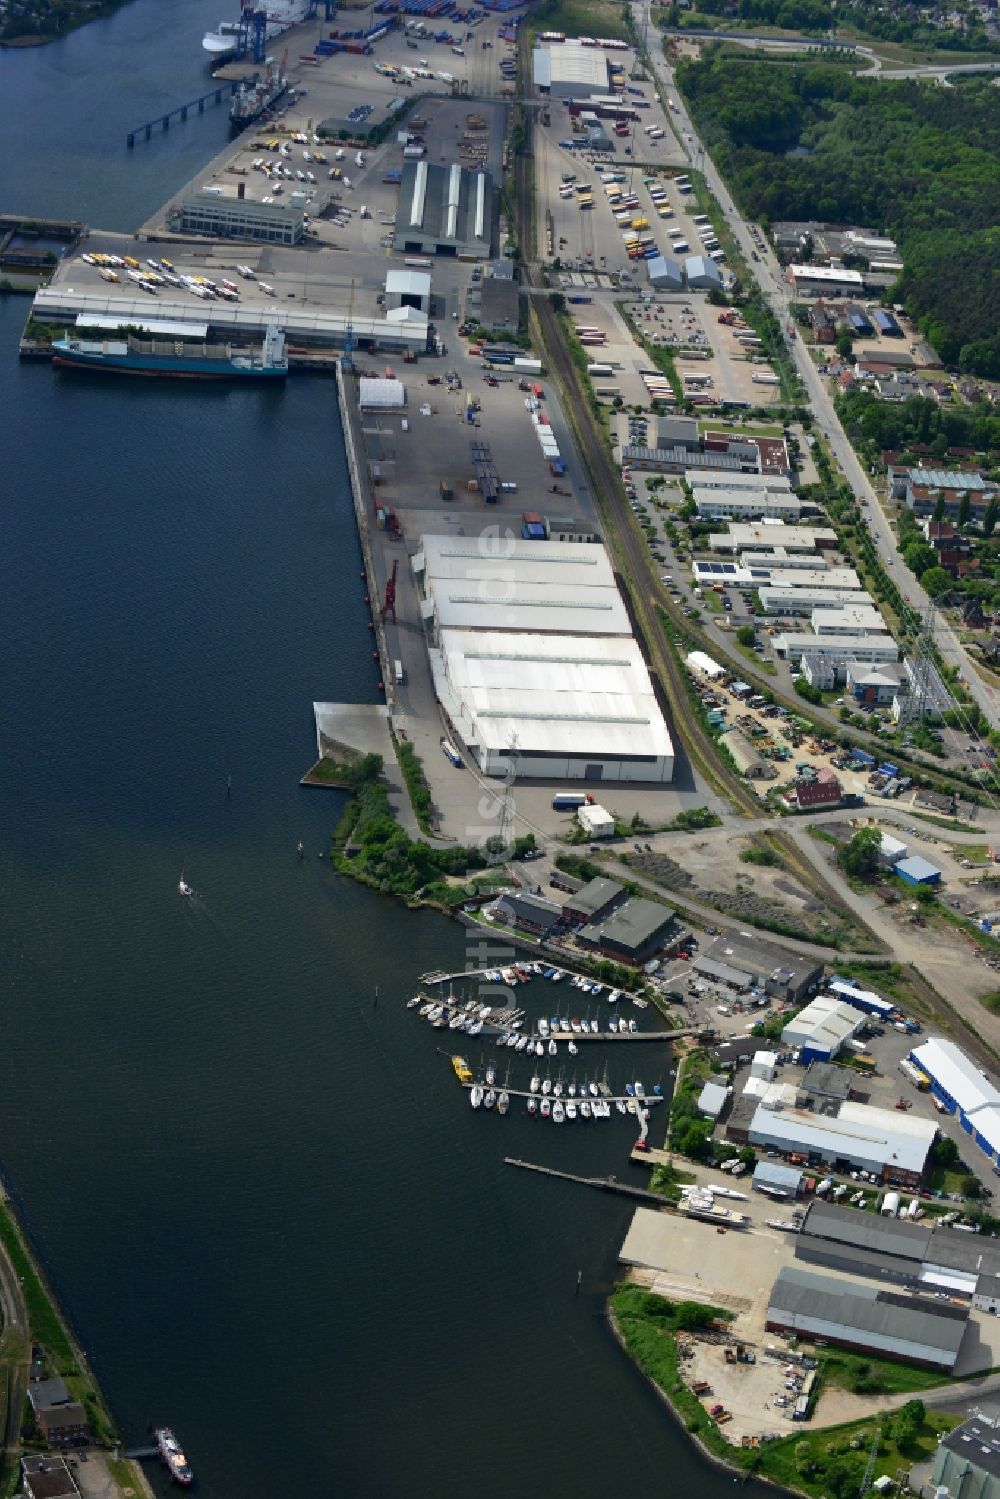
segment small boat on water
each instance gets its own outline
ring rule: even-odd
[[[625,1102],[620,1098],[616,1100],[616,1108],[621,1115],[625,1115],[627,1111]]]
[[[543,1038],[547,1038],[549,1031],[549,1022],[545,1017],[541,1017],[538,1022],[538,1034]]]
[[[178,892],[183,897],[192,897],[194,893],[192,887],[184,880],[183,871],[178,883]]]
[[[538,1075],[534,1074],[530,1080],[529,1087],[530,1094],[538,1094],[541,1085],[541,1081]]]
[[[590,1021],[590,1029],[592,1034],[599,1034],[599,1022],[597,1016]]]
[[[536,1115],[538,1108],[538,1099],[534,1097],[530,1097],[527,1102],[527,1113],[530,1115]]]
[[[548,1053],[551,1057],[557,1055],[557,1044],[554,1039],[550,1039],[548,1046]]]
[[[553,1105],[552,1110],[552,1118],[555,1123],[560,1124],[566,1119],[566,1109],[561,1099],[557,1099]]]
[[[474,1084],[470,1092],[470,1102],[471,1106],[474,1110],[478,1110],[482,1106],[484,1095],[484,1088],[479,1084]]]
[[[585,1119],[590,1119],[592,1114],[591,1105],[587,1099],[583,1099],[581,1102],[579,1107],[581,1116]]]
[[[542,1099],[540,1106],[540,1115],[544,1118],[550,1118],[552,1111],[552,1102],[548,1097]]]
[[[489,1062],[486,1067],[485,1072],[485,1081],[487,1086],[491,1087],[495,1084],[496,1078],[496,1068],[494,1062]]]
[[[546,1096],[552,1092],[552,1082],[550,1078],[546,1077],[541,1084],[541,1093]]]
[[[567,1102],[565,1107],[567,1120],[571,1121],[575,1121],[577,1117],[577,1104],[572,1100]]]
[[[497,1112],[501,1115],[505,1115],[508,1113],[510,1101],[508,1092],[504,1090],[500,1092],[497,1101]]]
[[[555,1082],[552,1090],[554,1097],[559,1098],[561,1097],[564,1089],[564,1086],[561,1078]]]
[[[534,1048],[536,1056],[541,1057],[545,1054],[545,1047],[542,1041],[538,1040],[535,1044],[535,1048]]]
[[[579,1051],[579,1048],[575,1042],[571,1041],[568,1044],[568,1050],[571,1055],[577,1055]]]
[[[588,1085],[588,1090],[592,1098],[597,1098],[599,1095],[599,1089],[596,1081],[591,1080]]]
[[[629,1031],[633,1033],[637,1032],[638,1028],[636,1020],[634,1018],[630,1018],[628,1023],[628,1027]]]
[[[159,1452],[167,1468],[172,1481],[183,1487],[190,1487],[193,1482],[193,1471],[180,1444],[170,1429],[164,1427],[155,1429],[154,1435]]]
[[[406,1008],[411,1009],[417,1007],[421,1002],[421,994],[416,994],[409,999],[406,1004]]]
[[[473,1079],[472,1071],[464,1057],[456,1054],[451,1057],[453,1069],[458,1080],[462,1083],[470,1083]]]
[[[496,1102],[496,1093],[491,1087],[485,1094],[483,1100],[483,1107],[488,1110],[492,1110]]]

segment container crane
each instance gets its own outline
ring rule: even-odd
[[[396,612],[396,586],[398,567],[398,557],[393,562],[392,571],[387,581],[384,598],[380,611],[380,619],[383,624],[391,612],[393,624],[397,623]]]

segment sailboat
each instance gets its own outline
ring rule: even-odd
[[[185,881],[183,871],[178,882],[178,892],[183,897],[192,897],[194,892],[191,886]]]
[[[477,1083],[472,1088],[470,1092],[470,1104],[473,1109],[479,1109],[483,1101],[484,1095],[483,1087]]]
[[[558,1124],[564,1122],[566,1115],[565,1107],[560,1099],[557,1099],[553,1105],[552,1114],[553,1121]]]

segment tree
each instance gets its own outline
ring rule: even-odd
[[[913,1446],[919,1435],[925,1421],[925,1407],[919,1399],[913,1399],[905,1403],[896,1413],[891,1422],[892,1437],[899,1448],[905,1450]]]
[[[950,1137],[941,1135],[937,1139],[932,1147],[931,1156],[934,1165],[945,1170],[953,1169],[959,1162],[959,1151],[957,1145]]]
[[[694,1158],[706,1155],[711,1136],[712,1128],[710,1121],[698,1118],[691,1118],[680,1123],[673,1142],[679,1153]]]
[[[920,574],[920,581],[922,586],[931,598],[936,598],[951,589],[953,581],[949,573],[939,565],[934,565]]]
[[[736,632],[736,637],[737,641],[741,646],[748,647],[752,647],[755,642],[755,631],[753,626],[745,625],[738,628]]]
[[[566,304],[565,296],[561,293],[556,292],[551,295],[550,299],[550,304],[554,313],[561,313],[565,310]]]
[[[970,1199],[976,1199],[980,1197],[981,1193],[981,1185],[976,1177],[972,1175],[968,1175],[962,1178],[961,1187],[962,1195]]]
[[[946,513],[946,502],[943,492],[936,501],[932,517],[935,524],[939,524],[944,521]]]
[[[869,879],[877,867],[881,847],[882,835],[880,829],[875,826],[866,826],[859,829],[846,844],[838,850],[837,859],[843,871],[854,878]]]
[[[680,1329],[691,1330],[705,1328],[714,1322],[714,1314],[710,1308],[695,1302],[685,1301],[677,1305],[675,1317],[676,1326]]]
[[[902,555],[908,568],[919,578],[929,569],[935,566],[937,562],[937,554],[932,546],[922,541],[915,541],[907,546]]]
[[[961,528],[968,525],[971,518],[972,510],[971,496],[968,491],[962,493],[959,503],[958,518],[958,523]]]
[[[836,341],[836,347],[838,355],[843,359],[849,359],[853,350],[853,342],[851,334],[845,329],[838,334]]]
[[[1000,502],[995,495],[988,503],[983,518],[983,532],[985,537],[989,538],[995,530],[1000,513]]]

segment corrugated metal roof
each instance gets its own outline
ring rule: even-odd
[[[751,1140],[755,1143],[773,1144],[791,1153],[819,1152],[826,1159],[845,1158],[865,1167],[874,1166],[918,1174],[923,1171],[936,1129],[929,1120],[927,1138],[901,1132],[893,1112],[868,1106],[858,1106],[867,1118],[835,1117],[798,1109],[758,1109],[751,1123]],[[852,1106],[844,1104],[842,1112]]]
[[[907,1297],[789,1266],[781,1270],[769,1296],[768,1319],[775,1313],[793,1317],[802,1331],[823,1322],[842,1329],[845,1340],[864,1342],[865,1334],[931,1349],[955,1359],[965,1335],[968,1314],[962,1309],[925,1298]]]
[[[176,320],[156,319],[137,319],[80,313],[76,320],[76,328],[97,328],[115,331],[125,324],[133,329],[137,328],[154,336],[199,338],[203,340],[207,338],[208,322],[190,323]]]
[[[752,1180],[754,1184],[764,1184],[785,1190],[796,1194],[802,1180],[803,1173],[795,1168],[766,1161],[759,1161],[754,1170]]]

